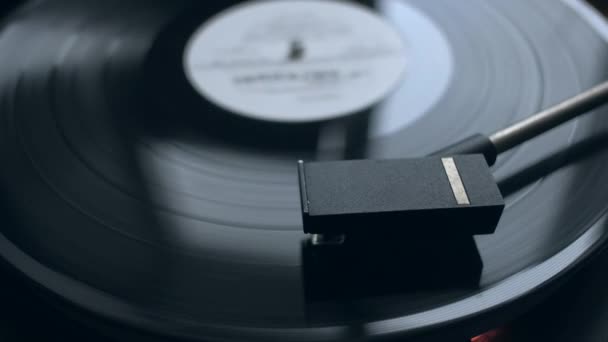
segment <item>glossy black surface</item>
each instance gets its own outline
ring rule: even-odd
[[[415,334],[429,328],[475,332],[510,317],[530,304],[604,242],[607,232],[603,215],[608,205],[608,190],[605,139],[608,123],[602,111],[571,123],[502,156],[493,170],[507,197],[508,206],[495,235],[475,238],[484,267],[477,288],[407,290],[350,299],[348,311],[339,300],[324,302],[330,315],[311,322],[304,290],[301,228],[295,160],[299,159],[380,158],[421,156],[474,133],[489,133],[605,79],[608,46],[581,16],[560,2],[532,1],[406,1],[438,26],[449,42],[454,65],[449,87],[430,110],[411,124],[386,135],[369,136],[369,125],[388,107],[380,105],[342,120],[302,125],[262,123],[224,112],[206,102],[187,85],[180,65],[184,42],[204,18],[226,6],[226,2],[174,1],[61,1],[38,1],[16,13],[0,33],[0,178],[3,201],[14,221],[1,225],[0,255],[36,283],[85,310],[149,331],[208,340],[332,340]],[[414,103],[401,103],[403,114]],[[421,83],[420,92],[433,92]],[[587,138],[595,142],[584,149]]]

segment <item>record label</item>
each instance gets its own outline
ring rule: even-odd
[[[229,9],[213,17],[195,32],[186,47],[184,58],[184,68],[187,77],[197,91],[207,99],[224,109],[255,119],[283,122],[306,122],[332,119],[362,110],[383,98],[397,86],[406,68],[405,44],[396,29],[375,13],[362,6],[344,2],[328,1],[276,1],[249,2]]]

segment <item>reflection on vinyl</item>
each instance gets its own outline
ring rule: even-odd
[[[505,321],[600,248],[607,236],[604,213],[608,205],[606,138],[608,123],[599,112],[567,124],[500,157],[493,170],[508,203],[495,235],[474,237],[466,251],[451,251],[445,241],[396,244],[369,260],[349,250],[334,265],[318,264],[302,233],[296,166],[297,160],[419,157],[473,133],[490,133],[591,86],[608,77],[608,44],[590,23],[594,14],[577,1],[405,1],[389,0],[345,2],[309,1],[100,1],[36,1],[21,8],[3,23],[0,40],[0,192],[7,217],[0,228],[0,255],[44,291],[89,315],[158,334],[204,340],[336,340],[385,336],[407,336],[438,329],[478,332],[469,323],[482,316]],[[352,279],[380,278],[378,286],[354,288],[343,296],[344,277],[328,287],[335,289],[312,299],[309,292],[337,274]],[[464,283],[450,285],[450,272],[467,275]],[[446,286],[425,287],[425,280]],[[353,242],[372,250],[363,239]]]

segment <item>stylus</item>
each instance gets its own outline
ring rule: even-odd
[[[480,134],[472,136],[435,153],[431,157],[381,160],[349,160],[299,163],[298,168],[304,232],[332,237],[373,231],[377,233],[399,232],[411,236],[465,236],[494,233],[504,209],[504,200],[490,169],[499,154],[531,139],[561,124],[608,102],[608,81],[584,92],[488,136]],[[342,241],[341,237],[330,241]]]

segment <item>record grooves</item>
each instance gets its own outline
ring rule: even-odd
[[[509,320],[551,292],[605,246],[608,191],[605,140],[608,128],[605,109],[560,128],[501,157],[493,170],[508,203],[496,234],[476,237],[473,251],[451,251],[435,241],[420,246],[404,240],[402,249],[430,255],[479,257],[484,266],[475,285],[428,289],[423,280],[433,276],[443,263],[421,265],[398,249],[379,263],[402,271],[389,287],[390,279],[343,296],[309,294],[315,283],[323,284],[333,272],[310,281],[316,254],[306,249],[299,208],[296,160],[373,159],[421,156],[475,132],[489,133],[604,80],[608,75],[605,61],[608,45],[584,17],[562,2],[524,1],[364,1],[351,4],[353,18],[376,18],[398,33],[404,44],[405,68],[398,84],[378,100],[357,102],[347,96],[359,89],[322,84],[308,89],[309,79],[289,78],[290,91],[271,93],[275,83],[237,88],[245,96],[269,96],[288,104],[315,97],[356,109],[339,116],[307,102],[324,119],[299,121],[295,108],[289,121],[275,119],[271,103],[264,120],[245,110],[230,111],[222,101],[233,97],[230,81],[222,89],[197,89],[183,60],[187,45],[197,30],[231,18],[235,8],[264,12],[254,2],[140,1],[58,1],[34,2],[9,16],[0,34],[0,154],[4,161],[0,173],[0,191],[5,210],[15,219],[0,228],[0,255],[37,287],[90,318],[92,324],[114,322],[120,327],[197,340],[340,340],[464,333],[472,336],[497,323]],[[262,67],[277,73],[332,69],[334,77],[349,77],[369,83],[374,76],[382,86],[383,66],[393,55],[367,54],[347,14],[338,20],[328,14],[308,18],[316,24],[260,19],[240,30],[249,34],[245,46],[221,45],[221,39],[195,58],[233,58],[232,51],[282,62],[290,42],[279,34],[267,38],[268,27],[297,28],[302,35],[304,60],[321,52],[318,29],[329,43],[349,41],[349,52],[363,54],[365,63],[316,61],[307,66],[297,61]],[[203,75],[229,81],[245,70],[236,62],[234,69]],[[348,269],[347,275],[364,280],[377,269],[365,267]],[[204,91],[217,91],[223,98],[212,100]]]

